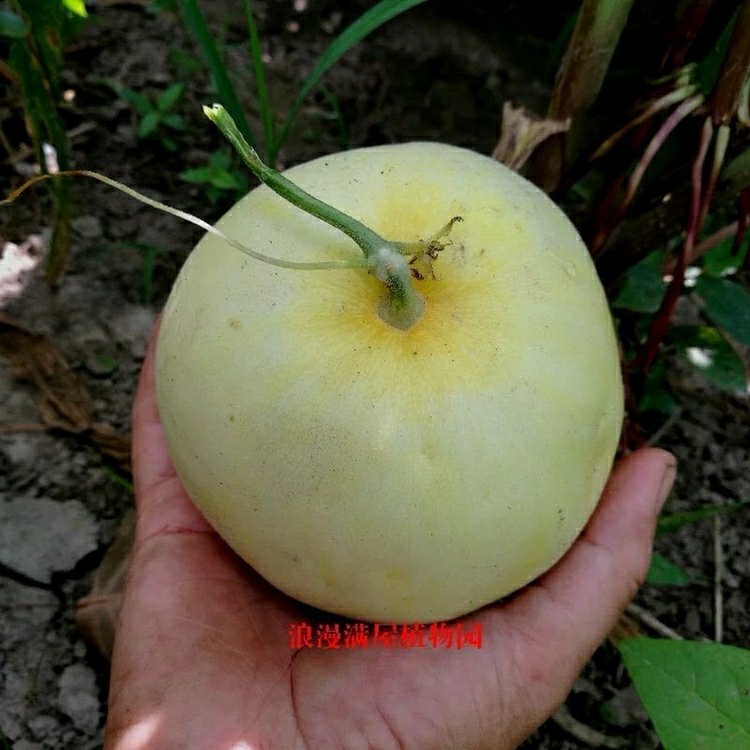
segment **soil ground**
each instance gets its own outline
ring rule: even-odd
[[[75,602],[89,591],[93,575],[133,499],[115,460],[91,441],[91,431],[75,435],[64,429],[43,429],[39,390],[16,377],[5,359],[0,360],[0,590],[0,727],[13,750],[37,748],[98,748],[101,744],[106,711],[108,665],[74,625]],[[554,14],[537,20],[519,3],[505,3],[505,16],[515,24],[497,24],[491,2],[461,9],[437,1],[414,9],[350,52],[324,79],[343,116],[332,116],[330,99],[320,93],[310,97],[280,158],[286,166],[348,146],[424,139],[451,142],[489,154],[496,143],[501,105],[507,99],[543,112],[548,91],[544,60],[573,3],[560,3]],[[62,353],[90,395],[95,419],[125,435],[137,376],[150,330],[180,266],[200,234],[192,227],[155,212],[99,184],[82,180],[74,182],[75,214],[69,271],[57,292],[48,289],[39,263],[49,228],[49,200],[41,187],[3,214],[1,257],[0,308],[27,330],[44,337]],[[90,20],[71,45],[65,69],[65,86],[76,94],[64,116],[72,138],[74,165],[98,170],[176,206],[214,221],[232,202],[227,195],[211,206],[202,188],[186,184],[176,176],[188,166],[201,166],[221,141],[200,113],[200,105],[212,100],[211,85],[196,62],[196,51],[181,25],[169,14],[148,15],[140,4],[108,1],[93,6]],[[724,557],[721,577],[724,641],[750,648],[750,513],[744,511],[725,517],[718,538],[710,520],[658,540],[658,550],[690,573],[694,583],[680,587],[644,586],[638,605],[685,637],[713,639],[716,619],[714,576],[717,538]],[[715,392],[676,365],[671,381],[682,403],[677,416],[664,425],[649,425],[657,443],[678,455],[681,471],[668,509],[681,510],[749,498],[750,405],[747,399]],[[523,746],[564,750],[594,747],[655,748],[659,745],[614,647],[605,642],[589,664],[561,712]],[[279,112],[287,111],[298,86],[331,37],[371,3],[319,1],[257,2],[271,96]],[[186,132],[173,134],[180,151],[171,153],[158,138],[138,139],[133,109],[112,91],[115,84],[154,95],[177,79],[189,84],[177,108],[189,125]],[[243,104],[257,127],[259,119],[245,57],[245,33],[238,3],[211,3],[209,13],[242,86]],[[13,92],[5,90],[0,99],[0,123],[13,150],[0,170],[2,194],[21,181],[9,162],[22,151],[23,133]]]

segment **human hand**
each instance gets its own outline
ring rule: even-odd
[[[647,574],[656,518],[675,476],[675,460],[667,452],[648,448],[624,458],[615,467],[598,509],[576,544],[551,571],[505,601],[461,619],[469,627],[482,626],[482,648],[424,648],[290,649],[289,626],[315,617],[315,611],[282,595],[239,560],[215,533],[186,496],[169,459],[155,402],[153,362],[155,334],[144,365],[133,413],[133,464],[138,517],[135,545],[115,639],[105,749],[112,750],[179,748],[202,750],[409,748],[424,750],[436,748],[514,748],[556,710],[592,653],[607,635]]]

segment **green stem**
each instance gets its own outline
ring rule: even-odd
[[[375,276],[383,282],[388,290],[378,309],[383,320],[395,327],[405,331],[418,321],[424,310],[424,302],[414,289],[408,263],[404,256],[404,250],[416,248],[415,243],[390,242],[352,217],[311,195],[263,162],[255,151],[247,142],[229,114],[221,105],[216,104],[211,107],[203,107],[204,113],[216,125],[232,144],[244,162],[261,181],[280,196],[307,213],[334,227],[348,236],[359,246]],[[448,230],[455,220],[447,225]]]
[[[207,117],[216,125],[232,144],[244,162],[259,179],[276,193],[297,207],[334,227],[347,235],[360,247],[367,258],[373,256],[380,248],[389,243],[375,232],[346,214],[314,197],[290,181],[281,174],[264,163],[255,150],[247,142],[229,114],[221,105],[216,104],[211,107],[204,106],[203,110]]]

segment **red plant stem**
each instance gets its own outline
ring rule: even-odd
[[[683,101],[694,94],[696,90],[695,85],[686,85],[670,91],[652,102],[637,116],[605,140],[589,158],[589,163],[605,155],[625,135],[637,126],[669,106]]]
[[[621,221],[634,196],[646,170],[668,137],[678,124],[699,107],[703,102],[703,97],[699,94],[685,100],[673,110],[652,138],[630,177],[622,200],[605,226],[598,231],[589,243],[589,250],[594,256],[608,238],[617,224]]]
[[[735,221],[718,230],[698,243],[695,247],[692,257],[688,259],[688,263],[695,261],[705,253],[710,250],[723,241],[731,237],[735,237],[741,232],[740,221]]]
[[[692,191],[689,223],[684,243],[672,278],[665,293],[664,299],[650,326],[641,361],[641,372],[645,375],[657,356],[660,344],[669,326],[672,315],[684,284],[684,276],[687,265],[687,258],[692,256],[696,237],[699,229],[700,215],[703,198],[702,184],[703,180],[703,167],[713,133],[711,119],[709,116],[704,122],[699,141],[697,154],[692,166]]]
[[[677,107],[673,111],[665,121],[650,142],[631,175],[621,207],[621,215],[625,210],[632,200],[649,165],[663,145],[667,138],[680,122],[699,107],[703,102],[703,96],[697,95],[684,101]]]
[[[691,265],[704,254],[726,239],[737,236],[740,226],[738,221],[734,221],[713,233],[694,246],[691,256],[686,259],[687,265]],[[677,260],[673,259],[664,264],[663,271],[666,274],[673,274],[677,264]]]

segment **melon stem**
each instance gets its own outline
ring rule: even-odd
[[[228,113],[221,105],[216,104],[211,107],[203,107],[204,113],[221,131],[233,146],[244,162],[259,180],[280,196],[296,207],[334,227],[348,236],[359,246],[368,262],[366,267],[385,285],[386,291],[378,306],[378,314],[388,324],[401,330],[408,330],[421,318],[425,307],[424,301],[414,288],[408,262],[404,256],[404,249],[416,247],[419,243],[390,242],[354,218],[308,193],[262,161],[257,153],[247,142]]]

